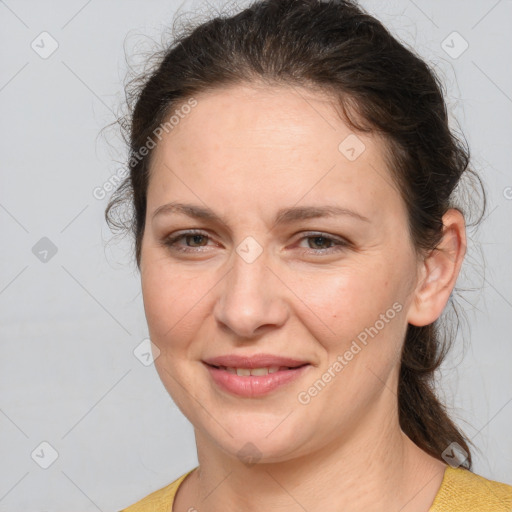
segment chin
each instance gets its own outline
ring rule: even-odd
[[[267,426],[269,422],[259,422],[257,416],[249,417],[241,421],[235,417],[229,419],[225,416],[221,426],[213,420],[208,425],[203,424],[195,430],[200,432],[201,438],[205,434],[206,439],[201,439],[200,442],[206,441],[207,444],[214,444],[226,454],[243,462],[249,467],[256,464],[283,462],[305,453],[304,446],[306,439],[296,437],[298,432],[305,433],[299,425],[289,424],[286,429],[282,418],[278,421],[273,421],[271,427]]]

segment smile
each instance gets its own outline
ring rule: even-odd
[[[256,368],[238,368],[232,367],[216,366],[204,363],[214,384],[221,389],[235,395],[245,397],[257,397],[266,395],[294,381],[307,371],[311,365],[307,363],[297,367],[275,366]]]
[[[275,373],[279,371],[283,371],[291,369],[290,367],[282,366],[281,367],[275,366],[266,367],[258,368],[243,368],[225,367],[221,366],[217,368],[219,368],[233,374],[237,374],[239,376],[251,376],[249,375],[257,376],[266,375],[270,373]]]

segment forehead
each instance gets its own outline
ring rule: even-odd
[[[308,203],[319,204],[323,202],[338,203],[345,207],[359,205],[358,210],[369,216],[376,213],[383,204],[401,200],[385,163],[385,142],[374,134],[356,133],[341,119],[333,97],[319,92],[289,87],[256,87],[239,85],[212,91],[195,97],[196,105],[180,115],[179,121],[169,133],[165,134],[154,150],[148,194],[148,213],[167,201],[187,199],[198,199],[212,207],[217,206],[224,210],[231,205],[248,207],[286,203],[295,204],[307,195]]]

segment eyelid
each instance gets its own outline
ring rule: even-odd
[[[316,231],[312,230],[314,231],[301,231],[300,234],[302,235],[301,238],[317,237],[321,237],[329,239],[340,243],[344,243],[348,245],[351,243],[348,240],[343,237],[320,231]]]
[[[337,235],[333,235],[319,231],[312,231],[308,232],[301,232],[301,236],[297,242],[311,238],[323,238],[329,240],[333,243],[332,247],[323,250],[307,249],[302,249],[303,253],[321,256],[324,255],[329,255],[337,253],[352,247],[352,243],[346,239]]]
[[[326,249],[309,249],[302,248],[303,253],[322,256],[335,253],[352,246],[352,243],[346,239],[337,235],[333,235],[319,231],[300,231],[301,236],[297,242],[310,238],[323,238],[333,242],[333,246]],[[213,237],[207,231],[199,229],[190,229],[172,233],[163,239],[162,243],[165,247],[175,251],[187,254],[199,253],[204,251],[209,246],[187,247],[177,248],[176,243],[187,236],[201,235],[208,239],[213,241]]]
[[[161,244],[165,247],[169,248],[173,248],[175,243],[187,236],[199,235],[203,236],[209,240],[213,240],[213,236],[206,231],[197,229],[190,229],[188,230],[174,232],[166,236],[161,240]],[[196,252],[204,247],[198,247],[196,248],[186,248],[189,250],[183,250],[180,252]]]

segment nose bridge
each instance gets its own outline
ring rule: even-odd
[[[226,325],[240,337],[251,337],[260,326],[270,324],[281,324],[285,318],[281,293],[278,288],[275,277],[270,269],[269,253],[252,237],[247,237],[237,246],[233,256],[232,268],[228,273],[215,308],[215,315],[217,319]]]

